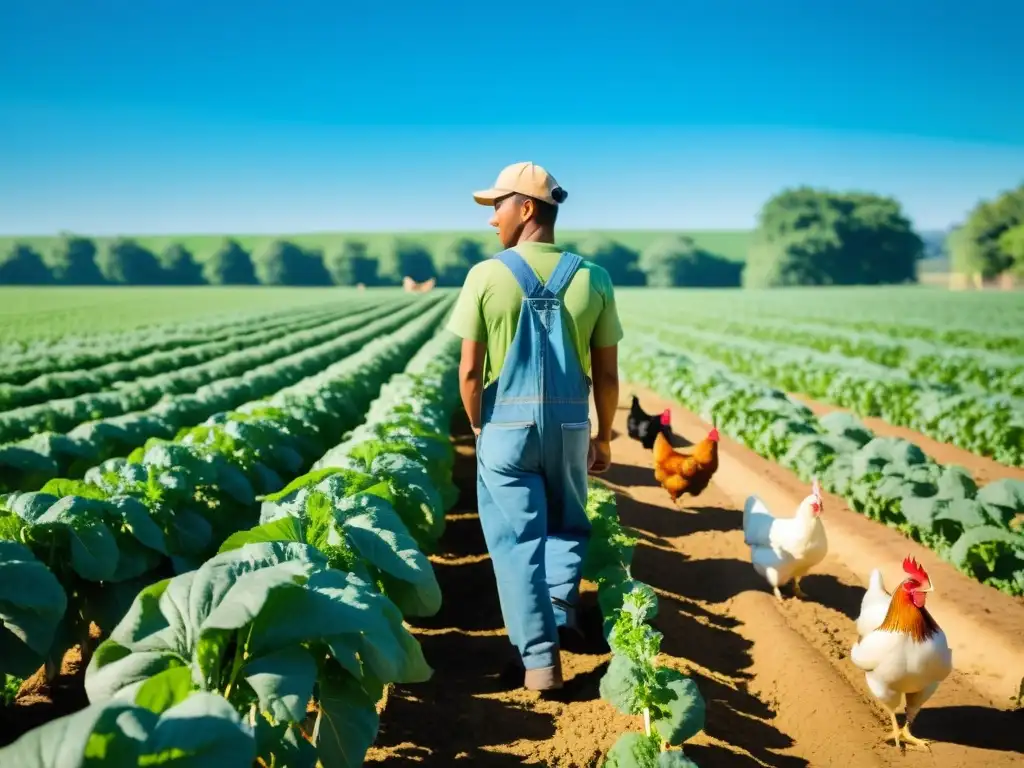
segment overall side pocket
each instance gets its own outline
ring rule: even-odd
[[[570,528],[581,527],[589,527],[585,513],[588,490],[588,470],[587,463],[591,434],[591,421],[562,424],[562,456],[565,481],[565,525]]]

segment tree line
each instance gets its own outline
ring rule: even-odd
[[[706,250],[684,234],[670,235],[638,251],[599,233],[563,246],[604,267],[618,286],[685,287],[769,287],[807,285],[875,285],[917,282],[917,262],[925,255],[926,245],[894,198],[870,193],[835,191],[804,186],[783,190],[768,200],[760,210],[745,265]],[[490,255],[474,238],[458,238],[433,252],[414,240],[397,238],[381,252],[371,252],[367,243],[351,238],[329,252],[307,249],[286,240],[277,240],[251,254],[236,241],[227,238],[216,252],[200,264],[182,244],[173,244],[157,255],[131,239],[118,239],[99,248],[89,238],[66,236],[46,255],[20,243],[0,256],[0,284],[258,285],[305,286],[397,286],[406,275],[419,283],[434,278],[441,287],[460,287],[470,267]],[[946,241],[955,270],[991,277],[1007,272],[1024,275],[1024,184],[989,201],[981,201]]]
[[[173,243],[157,254],[129,237],[99,245],[87,237],[69,235],[58,239],[49,251],[41,253],[28,244],[17,243],[0,255],[0,285],[159,285],[398,286],[406,275],[419,283],[434,278],[441,287],[460,287],[471,267],[488,256],[481,243],[471,238],[458,238],[433,252],[415,240],[398,238],[380,253],[372,253],[367,243],[356,239],[345,240],[334,250],[309,249],[280,238],[251,253],[235,240],[227,238],[214,253],[201,261],[181,243]],[[617,286],[739,286],[742,265],[700,248],[689,236],[672,235],[640,251],[598,234],[581,242],[561,245],[606,268]]]

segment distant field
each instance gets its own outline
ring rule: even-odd
[[[459,237],[469,237],[482,243],[487,251],[495,252],[500,249],[495,234],[488,231],[436,231],[431,232],[381,233],[334,232],[272,235],[229,235],[251,251],[258,251],[275,239],[285,239],[307,248],[320,249],[327,253],[337,249],[344,240],[360,240],[367,243],[371,253],[380,253],[395,237],[418,241],[433,252]],[[745,261],[748,245],[752,232],[747,230],[715,231],[711,230],[689,231],[663,230],[612,230],[599,233],[634,249],[642,249],[653,241],[676,233],[691,236],[700,247],[734,261]],[[171,243],[182,243],[201,261],[215,251],[224,239],[226,235],[148,235],[133,237],[142,245],[158,253]],[[16,242],[26,243],[45,254],[58,238],[51,236],[11,237],[0,237],[0,253]],[[576,243],[597,232],[565,230],[559,233],[560,241]],[[108,241],[110,237],[96,237],[98,245]]]
[[[304,308],[341,301],[347,294],[356,296],[356,290],[348,288],[273,288],[256,286],[252,287],[206,287],[196,288],[148,287],[0,287],[0,342],[8,342],[114,332],[158,324],[165,326],[187,321],[208,319],[240,313],[269,312],[291,308]],[[399,289],[379,289],[374,292],[382,297],[390,294],[399,295]]]

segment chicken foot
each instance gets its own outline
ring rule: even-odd
[[[930,751],[930,741],[921,739],[913,735],[909,730],[911,722],[908,720],[902,728],[900,728],[895,711],[889,710],[892,726],[892,733],[885,741],[892,740],[897,748],[906,748],[919,749],[925,751]]]
[[[930,751],[930,741],[916,737],[910,732],[910,728],[913,718],[908,717],[902,729],[901,734],[903,741],[907,746],[926,751]]]
[[[807,599],[807,595],[803,591],[799,583],[799,579],[795,578],[793,581],[793,592],[795,597],[802,599]]]

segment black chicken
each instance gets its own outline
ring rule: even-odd
[[[671,442],[672,435],[671,424],[671,413],[669,409],[664,410],[660,415],[654,416],[648,414],[641,409],[637,396],[633,395],[631,408],[627,421],[627,432],[630,437],[641,442],[646,449],[651,450],[658,434],[662,433]]]

